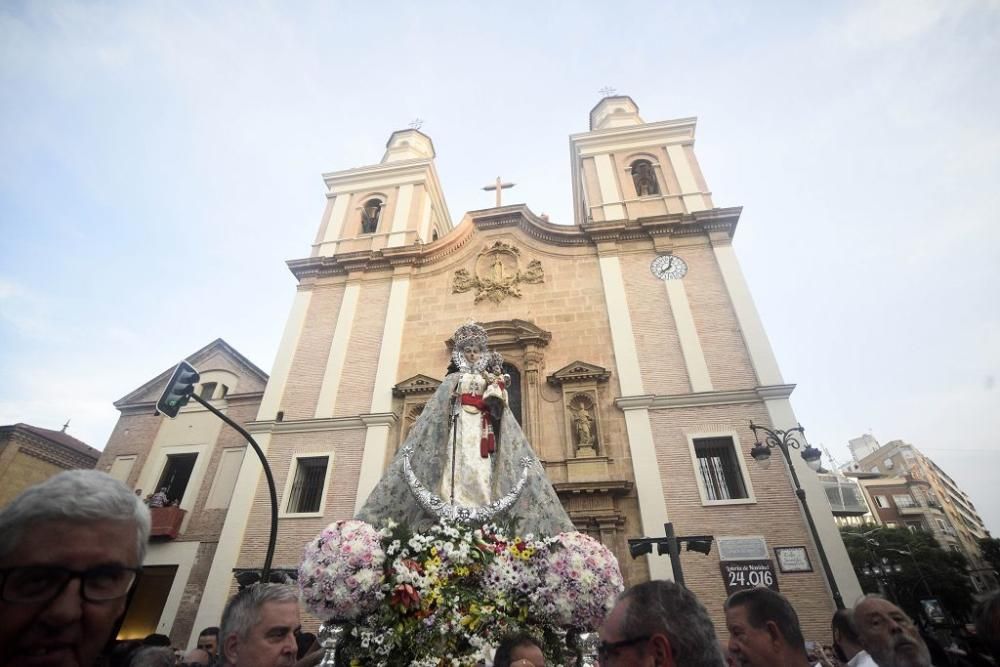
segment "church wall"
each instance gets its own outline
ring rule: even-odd
[[[662,395],[686,394],[690,392],[690,383],[676,325],[663,281],[656,278],[650,270],[650,263],[655,256],[652,251],[627,254],[620,256],[634,334],[640,362],[643,387],[646,393]]]
[[[684,283],[714,389],[718,391],[753,388],[757,386],[758,382],[736,317],[713,251],[709,245],[675,247],[674,252],[688,262],[689,272]]]
[[[807,546],[814,572],[777,575],[781,592],[789,597],[797,609],[806,638],[818,640],[828,634],[829,623],[834,607],[825,586],[820,561],[808,538],[808,528],[784,466],[777,457],[768,470],[755,463],[748,453],[754,441],[747,425],[751,419],[757,423],[770,424],[764,403],[740,404],[650,411],[650,416],[669,516],[678,535],[711,534],[717,537],[764,535],[770,557],[774,558],[774,546]],[[737,435],[739,453],[743,457],[755,503],[706,506],[701,502],[688,436],[716,433]],[[686,583],[706,606],[718,628],[725,628],[723,604],[727,596],[719,564],[717,544],[707,556],[692,552],[682,552],[682,559]]]
[[[286,494],[293,454],[331,453],[330,476],[321,517],[280,518],[273,567],[278,568],[296,568],[301,558],[304,545],[331,522],[352,517],[354,513],[354,490],[357,486],[365,434],[364,429],[323,431],[306,433],[275,433],[271,438],[268,457],[274,478],[279,502],[279,513],[283,510],[282,501],[287,499]],[[237,567],[260,567],[266,550],[270,527],[270,503],[267,487],[262,476],[256,492],[246,529]]]
[[[689,143],[682,146],[685,153],[693,176],[700,190],[705,193],[704,197],[705,203],[708,208],[713,208],[714,204],[706,181],[700,167],[700,165],[694,152],[694,148],[693,144]]]
[[[336,326],[337,319],[344,293],[344,284],[314,286],[298,346],[291,365],[290,376],[295,381],[288,384],[281,402],[281,408],[285,413],[285,420],[313,418],[323,378],[328,354]]]
[[[355,416],[370,411],[380,348],[388,303],[391,280],[374,280],[362,282],[358,305],[351,331],[343,374],[334,411],[334,417]],[[323,354],[327,354],[329,350],[328,344]]]
[[[413,275],[398,380],[422,373],[441,380],[449,360],[445,343],[458,325],[470,318],[480,321],[524,319],[552,333],[552,341],[541,352],[544,358],[539,380],[575,360],[583,360],[608,368],[614,368],[613,352],[607,342],[610,336],[606,307],[595,254],[591,248],[537,249],[521,233],[502,232],[480,234],[451,264]],[[452,292],[453,273],[458,268],[472,268],[479,250],[496,239],[503,239],[521,248],[521,268],[534,259],[540,260],[545,271],[545,283],[521,285],[522,299],[508,297],[497,305],[485,298],[476,305],[473,291],[457,294]],[[558,460],[565,457],[562,406],[559,389],[545,386],[542,391],[540,424],[543,442],[532,443],[543,459]],[[613,373],[609,384],[614,397],[621,393]],[[506,353],[523,374],[523,360]],[[603,418],[606,426],[615,420],[614,414]]]

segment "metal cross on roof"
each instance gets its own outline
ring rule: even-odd
[[[608,97],[613,96],[617,92],[615,88],[609,86],[605,86],[598,91],[603,97]]]
[[[415,130],[419,130],[422,126],[424,122],[421,118],[416,118],[408,124],[410,128]]]
[[[504,189],[508,189],[514,187],[515,183],[504,183],[498,175],[494,185],[486,186],[482,188],[485,191],[489,191],[496,190],[496,207],[501,207],[501,191]]]

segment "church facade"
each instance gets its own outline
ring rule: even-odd
[[[453,226],[438,179],[431,139],[416,129],[394,132],[379,164],[324,175],[327,202],[315,241],[305,257],[287,262],[299,285],[256,419],[248,425],[272,463],[280,506],[275,568],[295,568],[304,544],[330,522],[355,514],[419,415],[423,404],[444,377],[450,359],[449,339],[458,325],[474,319],[490,332],[490,347],[503,353],[511,379],[510,404],[576,527],[603,542],[617,554],[627,583],[673,576],[667,556],[629,556],[628,538],[661,536],[668,521],[679,535],[712,535],[718,540],[709,554],[682,553],[685,579],[720,623],[728,586],[725,564],[754,556],[777,562],[776,549],[799,555],[809,567],[775,568],[777,583],[799,609],[808,638],[826,636],[833,604],[808,527],[783,464],[762,468],[749,455],[754,442],[749,422],[785,429],[797,424],[788,399],[794,387],[783,380],[731,245],[741,209],[716,207],[693,151],[695,119],[645,123],[630,97],[604,97],[590,114],[590,131],[571,136],[574,224],[553,224],[519,204],[469,212]],[[261,566],[268,535],[269,500],[258,462],[244,458],[193,627],[217,625],[235,570]],[[848,605],[861,593],[816,475],[793,456],[841,593]]]

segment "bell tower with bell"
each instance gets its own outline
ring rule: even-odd
[[[416,120],[408,129],[392,132],[384,154],[379,164],[324,174],[327,202],[312,252],[312,257],[378,250],[434,241],[448,232],[452,226],[434,163],[435,152],[431,138],[419,130],[420,123]]]
[[[610,95],[603,98],[590,112],[590,132],[572,135],[574,214],[578,225],[626,219],[631,220],[669,214],[689,214],[713,208],[712,198],[693,152],[696,119],[692,118],[645,123],[639,115],[639,108],[630,96]]]

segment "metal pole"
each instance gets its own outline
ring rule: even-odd
[[[672,523],[669,522],[664,524],[667,547],[675,583],[686,588],[679,552],[679,545],[677,541]]]
[[[261,582],[269,583],[271,566],[276,543],[278,520],[278,507],[274,479],[268,463],[263,452],[252,436],[241,426],[196,394],[192,392],[191,397],[246,438],[256,453],[262,465],[265,474],[270,496],[271,512],[271,524],[267,550],[263,567],[261,571]]]
[[[795,493],[800,501],[825,574],[829,586],[837,609],[845,609],[844,603],[819,535],[806,499],[806,493],[801,487],[793,465],[785,438],[777,438],[779,446],[789,470],[795,487]],[[786,432],[781,432],[784,437]]]

